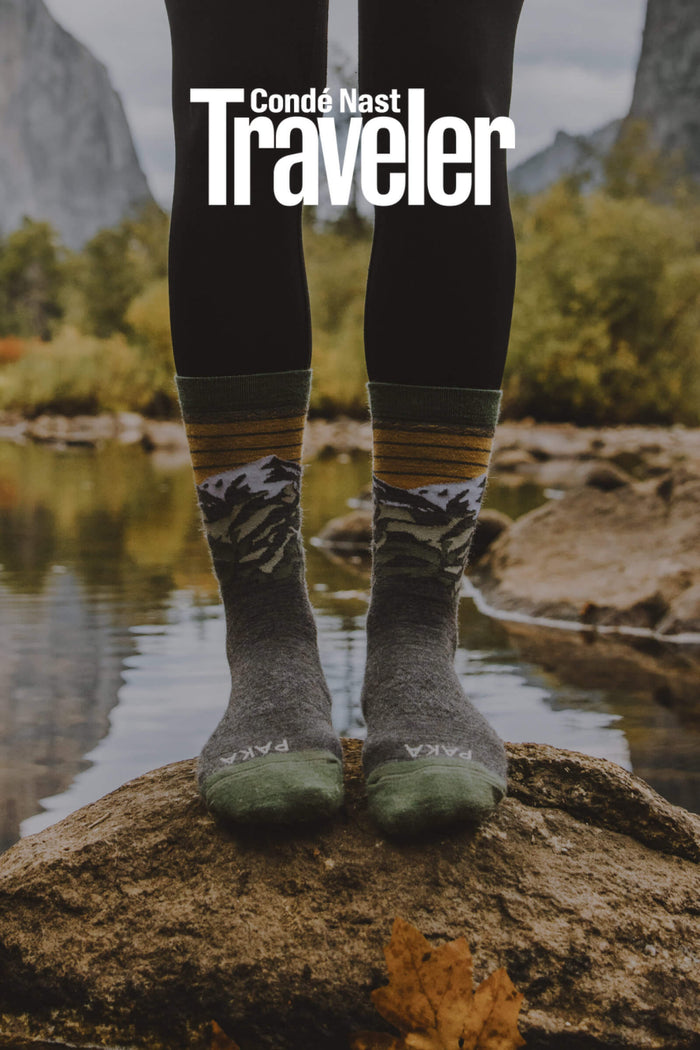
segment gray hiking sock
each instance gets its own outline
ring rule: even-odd
[[[459,591],[485,487],[492,443],[500,402],[500,391],[413,386],[372,382],[368,384],[374,439],[373,488],[374,506],[372,591],[367,622],[367,661],[361,701],[368,732],[362,755],[371,814],[382,829],[401,836],[465,820],[481,820],[506,793],[507,761],[503,742],[466,696],[454,668]]]
[[[311,370],[228,377],[175,377],[192,458],[200,508],[225,611],[227,656],[231,674],[231,692],[227,710],[198,758],[199,789],[211,811],[223,818],[246,823],[307,821],[330,815],[341,805],[343,793],[341,746],[331,722],[331,699],[320,664],[315,623],[306,588],[300,505],[302,443],[311,383]]]

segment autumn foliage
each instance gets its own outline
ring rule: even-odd
[[[488,977],[474,990],[471,952],[465,938],[460,938],[433,949],[424,936],[406,921],[396,918],[391,940],[384,950],[391,983],[371,993],[376,1010],[401,1033],[399,1037],[373,1032],[358,1033],[351,1041],[351,1050],[514,1050],[526,1044],[517,1030],[517,1020],[523,997],[514,987],[505,969],[501,968]]]
[[[26,348],[25,340],[12,336],[8,336],[0,339],[0,365],[16,362],[24,355]]]
[[[389,984],[371,993],[377,1012],[400,1032],[399,1036],[376,1032],[357,1032],[350,1041],[350,1050],[515,1050],[526,1045],[516,1026],[523,997],[514,987],[505,969],[500,968],[488,977],[474,990],[472,958],[467,941],[462,937],[433,949],[422,934],[404,919],[395,918],[391,940],[384,950],[390,979]],[[211,1050],[238,1050],[237,1045],[214,1022]]]

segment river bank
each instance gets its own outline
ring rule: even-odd
[[[553,486],[569,487],[583,479],[592,462],[601,461],[623,470],[637,478],[658,476],[681,462],[700,473],[700,428],[632,425],[600,427],[578,427],[571,424],[538,423],[525,420],[500,422],[494,444],[493,469],[500,474]],[[30,419],[11,413],[0,413],[0,440],[33,441],[56,445],[98,446],[111,440],[125,444],[142,443],[148,448],[188,451],[184,430],[179,421],[149,419],[137,413],[122,413],[72,417],[45,415]],[[369,421],[340,416],[333,419],[310,418],[305,438],[305,459],[310,460],[321,454],[371,452],[371,427]]]
[[[636,426],[595,427],[503,421],[496,432],[491,475],[501,487],[538,486],[547,502],[512,522],[499,513],[497,522],[484,511],[472,558],[472,581],[482,592],[492,614],[517,612],[533,617],[574,621],[586,625],[647,629],[663,636],[686,637],[689,642],[700,643],[700,554],[697,537],[700,514],[700,428]],[[179,421],[152,420],[132,412],[112,415],[66,417],[45,415],[32,420],[0,415],[0,438],[18,443],[36,443],[60,449],[78,446],[100,448],[108,444],[137,445],[174,463],[190,460],[184,429]],[[372,432],[369,421],[340,417],[333,419],[311,418],[305,435],[304,458],[307,464],[317,459],[371,453]],[[371,508],[366,487],[353,502],[354,509],[322,530],[320,545],[334,555],[359,560],[366,568],[371,529]]]

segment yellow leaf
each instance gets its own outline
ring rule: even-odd
[[[240,1050],[237,1043],[233,1040],[229,1038],[226,1034],[216,1022],[212,1021],[211,1025],[212,1029],[212,1037],[211,1050]]]
[[[351,1044],[352,1050],[514,1050],[525,1045],[517,1027],[517,1019],[523,997],[515,988],[503,968],[486,978],[474,993],[471,952],[464,937],[433,948],[421,933],[404,920],[397,918],[394,923],[391,940],[385,950],[389,979],[388,985],[373,992],[371,997],[378,1012],[400,1031],[402,1039],[378,1033],[359,1032]]]

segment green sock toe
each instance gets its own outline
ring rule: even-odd
[[[238,767],[215,771],[204,780],[201,791],[209,810],[222,820],[238,823],[251,824],[305,823],[329,817],[338,811],[343,801],[343,772],[341,760],[329,753],[318,751],[301,751],[279,755],[271,755],[253,760]]]
[[[385,833],[400,836],[416,835],[431,829],[464,822],[479,822],[486,818],[506,794],[507,783],[480,763],[438,758],[428,758],[409,761],[397,761],[385,763],[377,767],[367,779],[367,788],[370,816]]]

